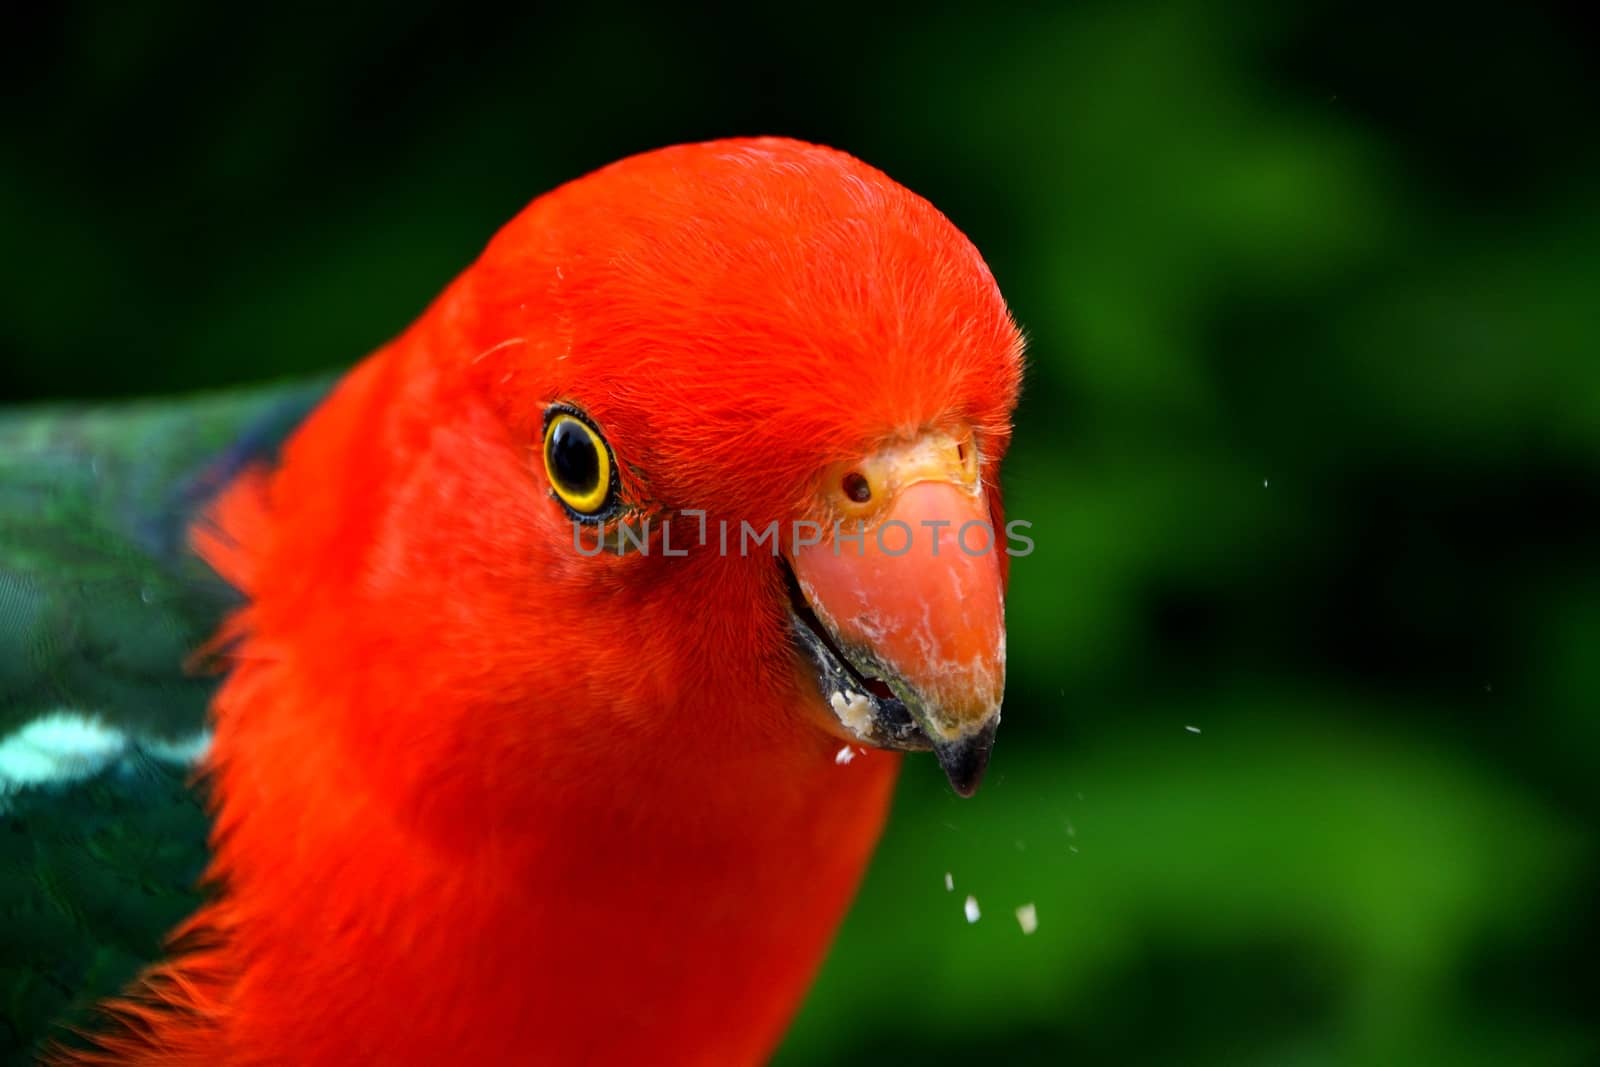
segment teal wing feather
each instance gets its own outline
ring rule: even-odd
[[[164,936],[200,903],[197,881],[205,865],[208,820],[186,770],[136,754],[131,761],[70,788],[26,791],[11,796],[0,820],[0,1063],[26,1063],[44,1039],[70,1037],[65,1028],[89,1023],[94,1003],[122,989],[141,967],[159,956]]]
[[[205,861],[206,818],[183,767],[154,757],[164,746],[198,736],[216,679],[185,672],[184,661],[215,629],[238,599],[189,549],[188,527],[225,485],[252,463],[267,460],[330,387],[320,380],[176,399],[89,408],[42,408],[0,413],[0,1062],[20,1061],[53,1026],[116,990],[159,951],[162,936],[199,900],[194,885]],[[101,725],[127,743],[115,759],[68,784],[29,784],[45,777],[29,749],[12,743],[42,722],[61,716]]]
[[[328,386],[319,382],[177,400],[88,409],[46,409],[0,414],[0,738],[33,717],[60,707],[114,718],[152,736],[174,737],[192,732],[201,721],[211,681],[185,677],[177,667],[188,653],[209,636],[234,595],[188,548],[187,529],[199,511],[243,466],[270,454]]]

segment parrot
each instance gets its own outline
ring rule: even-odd
[[[1005,684],[1006,521],[999,481],[1023,377],[1023,335],[981,253],[935,206],[856,157],[823,145],[764,136],[679,145],[634,155],[536,197],[403,332],[337,379],[197,399],[192,432],[150,430],[170,486],[147,513],[95,488],[82,538],[116,546],[103,566],[136,574],[118,584],[117,610],[150,619],[137,636],[145,664],[98,688],[71,672],[130,665],[71,624],[102,609],[92,592],[63,608],[49,597],[48,552],[0,552],[0,623],[22,656],[7,684],[7,730],[98,729],[121,740],[92,781],[173,781],[168,760],[198,726],[198,786],[210,826],[199,898],[155,962],[43,1055],[56,1065],[757,1064],[772,1056],[814,977],[882,834],[903,752],[930,752],[958,795],[974,794],[993,753]],[[112,411],[0,421],[0,441],[12,455],[94,456],[97,426],[176,411]],[[137,683],[143,726],[117,725],[106,708]],[[117,472],[92,462],[73,467],[95,487]]]

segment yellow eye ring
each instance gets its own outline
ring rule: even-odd
[[[603,512],[613,499],[613,466],[608,446],[595,428],[577,414],[556,408],[547,419],[544,436],[543,461],[548,479],[559,500],[579,518],[596,518]]]

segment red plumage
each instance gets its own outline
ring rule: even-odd
[[[193,919],[172,957],[117,1006],[99,1052],[72,1061],[152,1064],[751,1063],[774,1049],[856,887],[884,821],[899,755],[873,749],[841,767],[815,683],[795,658],[782,576],[769,555],[575,553],[571,524],[540,467],[542,419],[556,400],[582,406],[614,449],[623,498],[658,516],[693,510],[758,526],[805,515],[824,471],[898,437],[958,424],[978,434],[991,512],[1020,376],[1020,338],[978,252],[936,209],[871,168],[839,152],[780,139],[683,146],[628,159],[535,200],[405,334],[358,366],[290,442],[277,469],[247,477],[226,496],[198,547],[251,602],[230,628],[232,669],[215,705],[215,900]]]

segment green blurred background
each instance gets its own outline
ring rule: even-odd
[[[174,392],[342,366],[396,333],[528,198],[614,158],[666,143],[740,133],[787,133],[852,150],[938,203],[983,249],[1030,338],[1031,364],[1007,481],[1010,514],[1033,521],[1037,551],[1013,570],[1007,715],[988,784],[974,801],[953,799],[930,760],[911,761],[884,847],[779,1063],[1583,1064],[1600,1062],[1596,998],[1600,714],[1600,83],[1578,11],[1446,4],[1084,4],[1053,10],[869,14],[859,4],[713,12],[630,4],[493,14],[405,1],[310,7],[299,19],[197,3],[53,4],[8,13],[0,158],[0,402]],[[1025,936],[1013,910],[1031,902],[1039,929]]]

